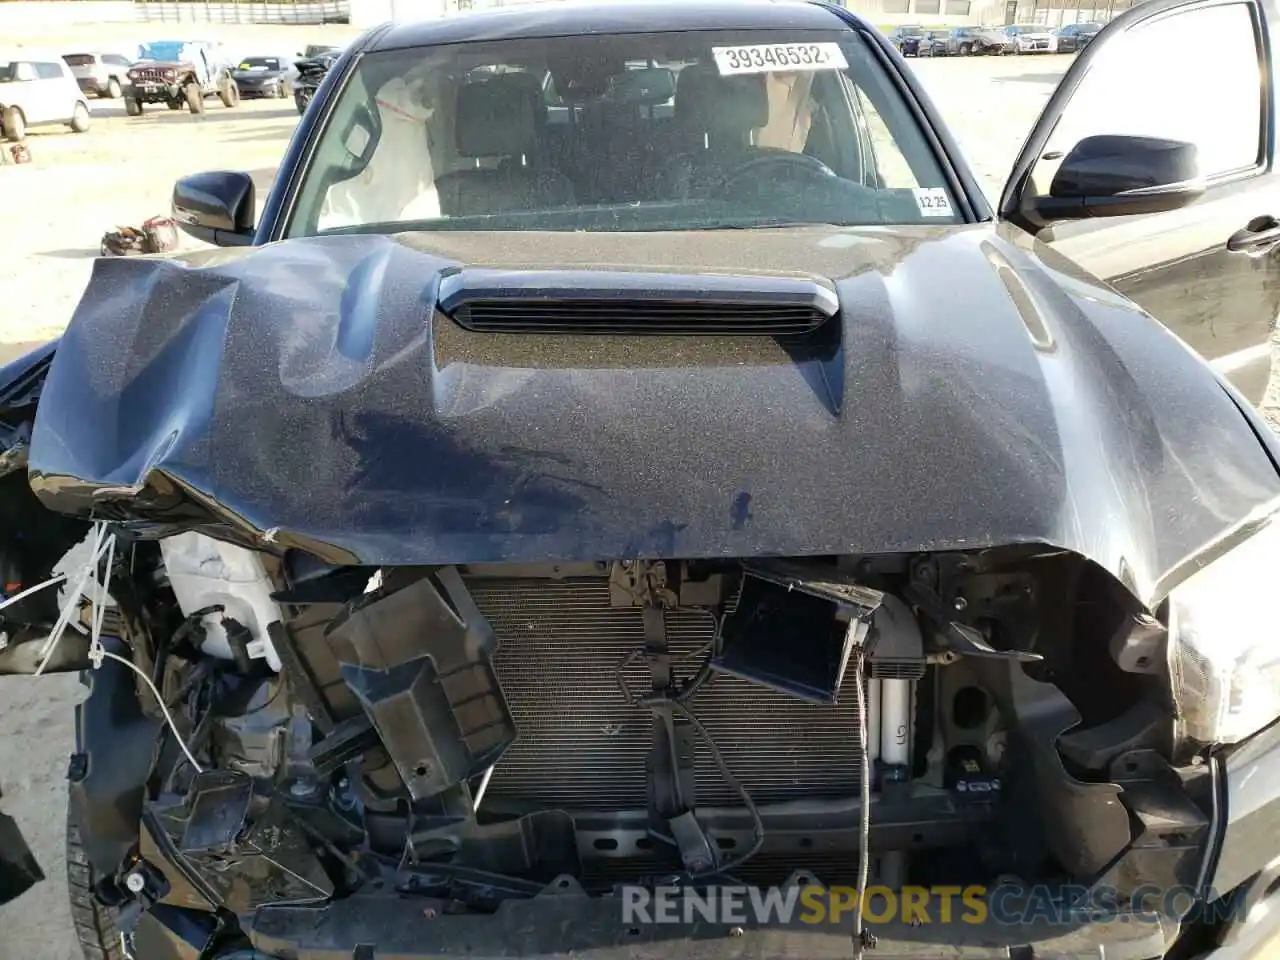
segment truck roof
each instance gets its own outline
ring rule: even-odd
[[[599,33],[604,34],[666,32],[728,28],[750,30],[847,29],[847,23],[828,5],[810,0],[614,0],[606,4],[581,0],[552,0],[552,2],[490,9],[439,20],[399,23],[372,39],[368,50],[400,49],[479,40],[497,40]]]

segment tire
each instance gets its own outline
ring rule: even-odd
[[[110,77],[108,82],[105,94],[108,99],[116,99],[120,97],[122,93],[122,88],[118,79],[114,77]]]
[[[88,131],[90,126],[90,114],[86,105],[82,102],[77,102],[74,108],[72,117],[69,125],[73,132],[80,133],[84,133]]]
[[[219,93],[219,97],[224,106],[228,108],[233,108],[238,105],[240,98],[239,87],[233,82],[227,81],[220,86]]]
[[[962,56],[966,56],[971,55],[973,48],[968,44],[964,44],[959,47],[958,53]]]
[[[172,111],[180,111],[185,104],[185,99],[170,99],[166,101],[166,106]]]
[[[5,138],[13,142],[19,142],[25,139],[26,131],[26,125],[25,116],[17,106],[12,106],[4,109],[0,116],[0,128]]]
[[[186,102],[193,116],[203,114],[204,108],[203,94],[199,85],[194,83],[188,83],[184,90]]]
[[[143,105],[141,100],[133,97],[128,97],[125,101],[125,106],[127,115],[133,117],[141,116],[143,112]]]
[[[274,97],[278,99],[282,99],[286,97],[287,93],[284,80],[281,80],[276,87],[274,93]]]
[[[112,911],[98,903],[92,892],[96,880],[80,841],[79,831],[68,804],[66,842],[67,885],[74,930],[86,960],[124,960],[119,931]]]

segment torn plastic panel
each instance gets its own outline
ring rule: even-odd
[[[815,702],[835,703],[856,640],[852,622],[869,620],[884,600],[883,593],[871,589],[827,566],[762,560],[744,565],[745,579],[735,610],[726,623],[723,650],[710,660],[715,669],[755,681]]]
[[[342,666],[342,675],[361,702],[414,799],[425,799],[483,772],[499,760],[517,734],[491,662],[498,640],[470,599],[456,569],[446,568],[434,573],[404,571],[411,579],[388,574],[384,587],[348,605],[335,620],[330,631],[335,640],[349,645],[359,660]]]

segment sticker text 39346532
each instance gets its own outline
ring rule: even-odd
[[[848,64],[839,44],[832,42],[790,43],[758,44],[711,47],[712,54],[720,75],[779,72],[847,69]]]

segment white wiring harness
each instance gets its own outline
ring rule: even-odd
[[[151,692],[179,746],[197,773],[204,772],[186,743],[159,691],[150,678],[129,659],[107,650],[101,642],[101,631],[105,617],[107,593],[115,556],[116,536],[108,531],[106,523],[98,520],[93,526],[90,556],[83,568],[74,574],[58,574],[34,586],[27,588],[0,602],[0,611],[36,593],[65,581],[72,585],[58,617],[40,652],[40,663],[34,673],[35,678],[42,676],[69,625],[82,632],[82,626],[72,623],[80,608],[81,598],[88,599],[91,609],[89,659],[94,670],[100,669],[106,658],[118,662],[134,672]],[[105,573],[99,581],[101,561],[106,557]],[[94,588],[92,593],[85,593],[91,582]]]

